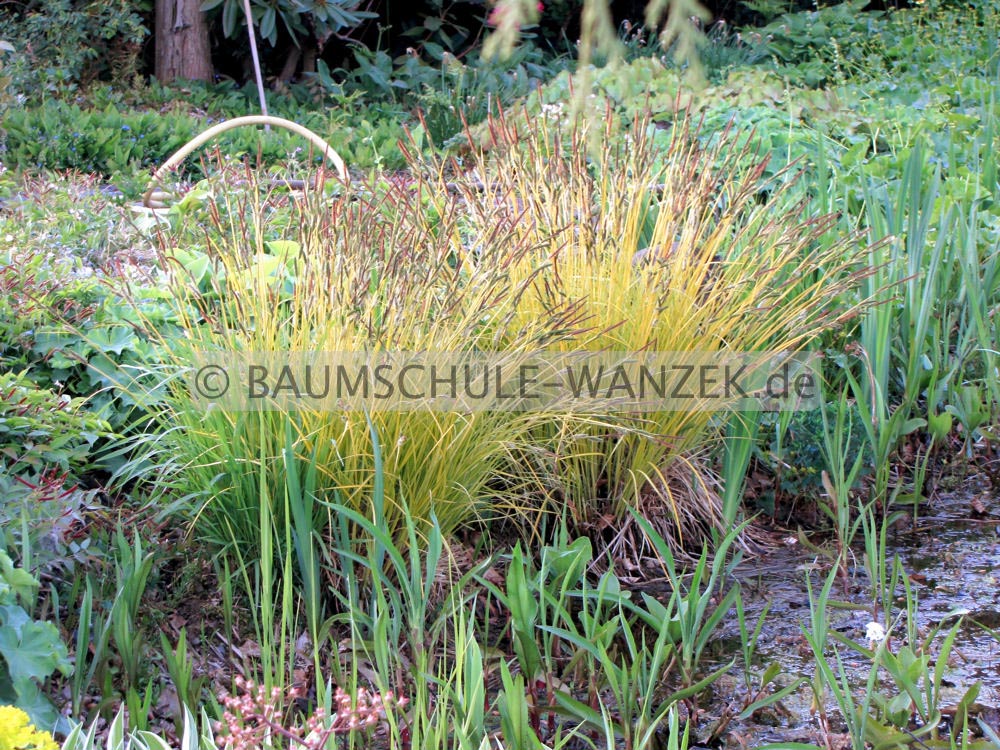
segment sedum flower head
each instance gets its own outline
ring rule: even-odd
[[[37,730],[31,723],[28,715],[21,709],[11,706],[0,706],[0,750],[59,750],[59,747],[49,732]]]

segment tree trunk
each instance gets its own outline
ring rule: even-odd
[[[315,43],[310,40],[304,41],[305,47],[303,54],[303,73],[316,73],[316,62],[318,51],[319,51]]]
[[[165,83],[178,79],[211,81],[213,77],[208,35],[208,28],[198,0],[155,0],[155,77]]]
[[[301,49],[293,44],[291,48],[281,71],[277,78],[275,88],[278,89],[278,84],[285,85],[290,83],[293,79],[298,68],[298,65],[301,58]]]

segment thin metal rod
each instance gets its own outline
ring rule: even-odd
[[[243,0],[244,9],[246,17],[249,40],[250,45],[262,115],[267,117],[268,113],[266,101],[261,67],[258,52],[250,2],[250,0]],[[270,132],[270,126],[265,124],[265,131]]]

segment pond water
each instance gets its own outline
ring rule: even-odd
[[[972,621],[996,630],[1000,627],[1000,513],[998,509],[974,519],[970,514],[971,491],[960,491],[942,497],[913,524],[908,518],[888,532],[888,560],[898,555],[918,600],[918,619],[921,637],[942,622],[949,625],[965,614],[944,679],[943,703],[954,705],[977,679],[983,686],[977,701],[980,717],[1000,733],[1000,641]],[[742,587],[749,630],[765,605],[770,606],[757,646],[755,672],[759,675],[765,665],[778,661],[782,668],[781,684],[790,684],[798,675],[811,678],[816,665],[801,628],[810,622],[810,608],[805,576],[810,576],[814,593],[820,591],[830,563],[794,544],[742,561],[735,574]],[[723,740],[732,747],[754,747],[770,742],[818,742],[817,722],[812,710],[812,692],[806,684],[782,701],[783,710],[761,712],[754,722],[731,724]],[[865,645],[866,626],[872,619],[866,573],[862,564],[862,550],[856,549],[850,569],[851,581],[835,584],[830,596],[837,604],[829,609],[831,628]],[[742,671],[739,665],[716,685],[715,704],[707,710],[703,726],[720,713],[723,706],[742,691]],[[863,687],[870,674],[870,663],[853,650],[838,647],[854,687]],[[719,632],[718,655],[727,659],[739,653],[739,633],[735,616],[729,616]],[[902,624],[891,634],[898,644],[906,630]],[[947,628],[934,641],[934,658]],[[998,506],[995,498],[985,496],[985,505]],[[831,715],[838,716],[831,702]]]

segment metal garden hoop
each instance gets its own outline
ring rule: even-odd
[[[339,178],[345,181],[349,181],[349,174],[345,162],[334,149],[319,136],[304,126],[289,120],[272,116],[255,115],[236,118],[219,123],[209,128],[188,142],[177,151],[153,173],[150,184],[143,196],[142,206],[152,210],[163,209],[169,207],[163,201],[168,195],[158,189],[164,176],[179,165],[194,151],[218,135],[229,130],[244,126],[259,125],[267,125],[284,128],[303,137],[319,150],[335,169]]]

